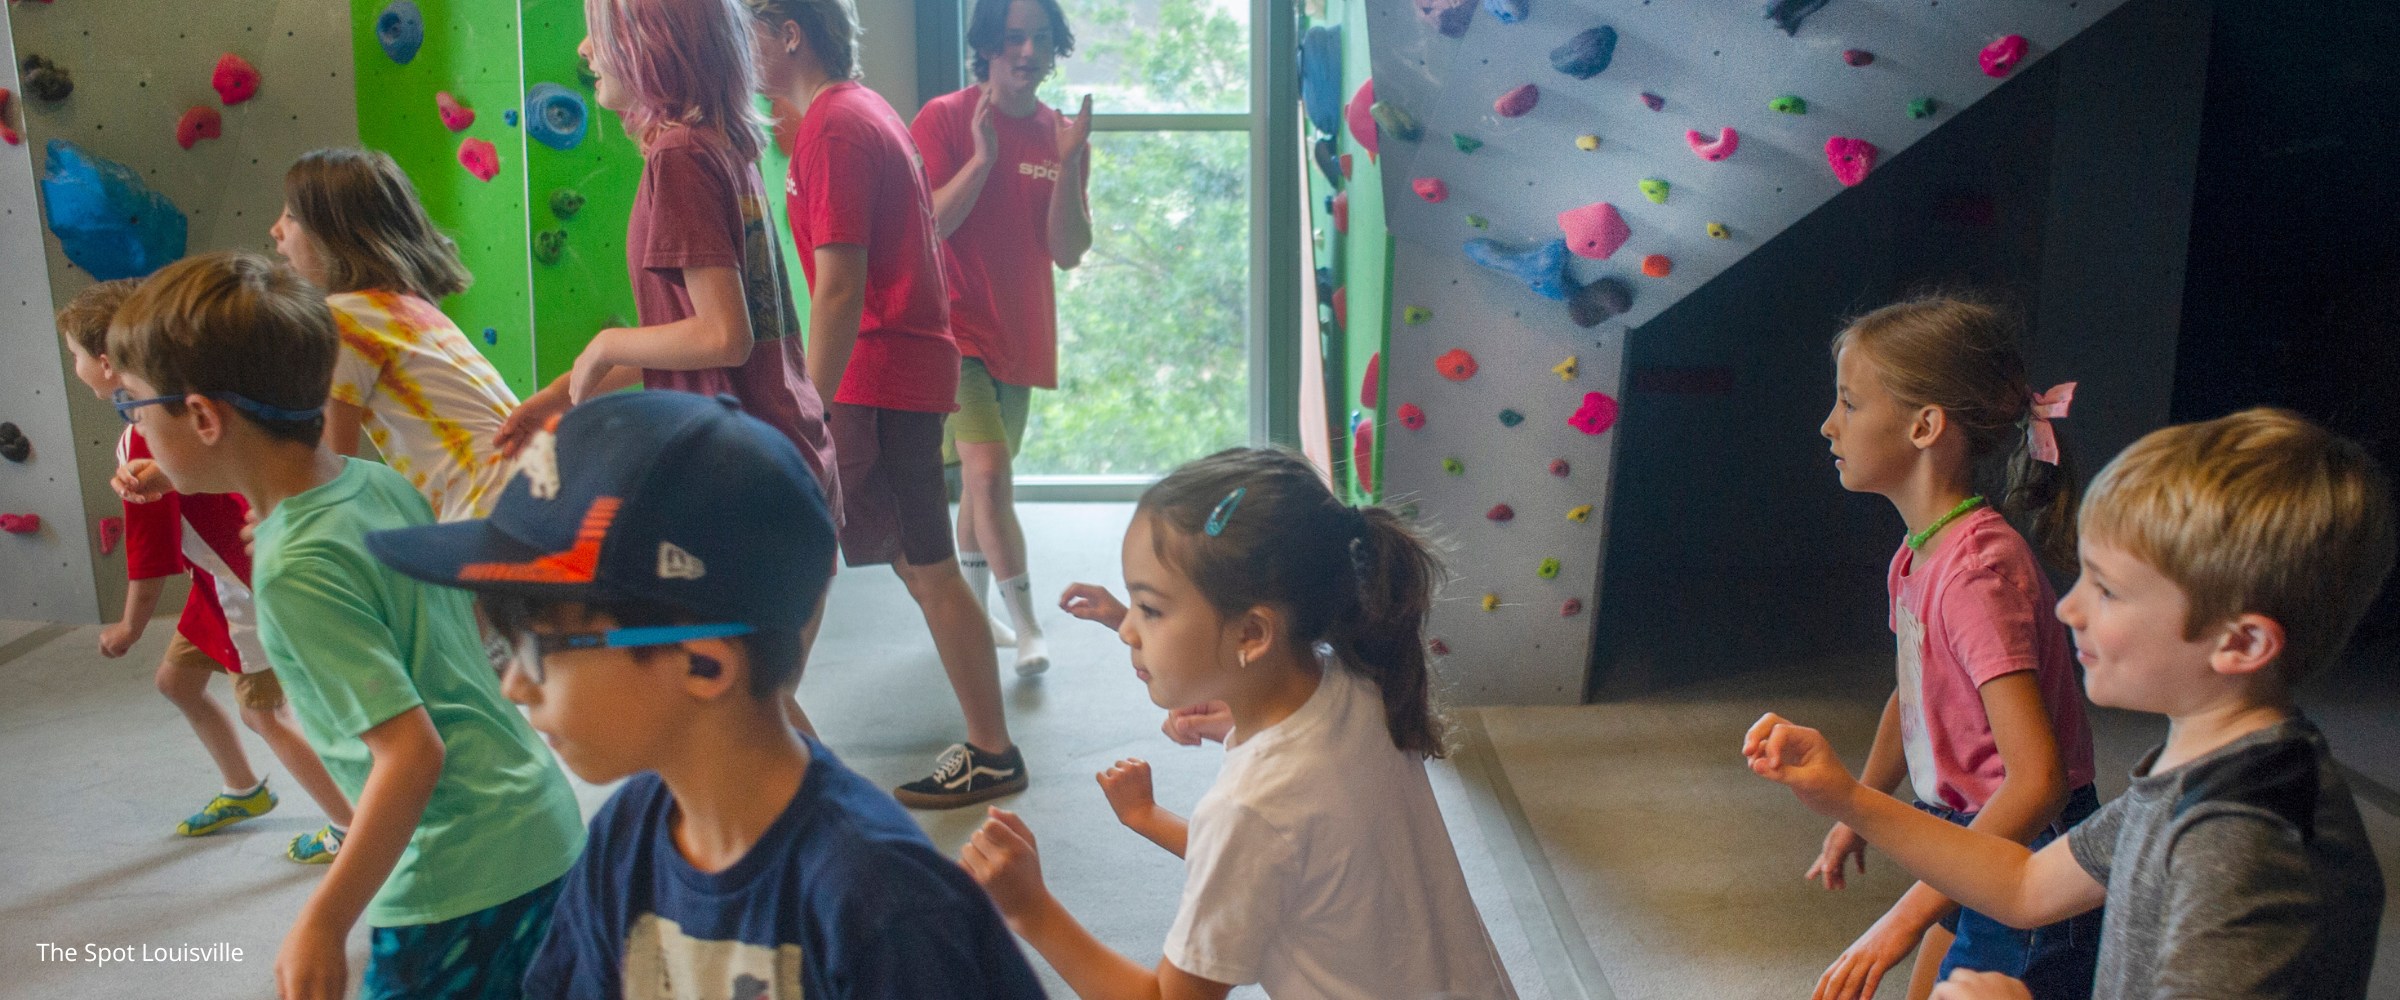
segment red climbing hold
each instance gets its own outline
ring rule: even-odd
[[[498,173],[499,163],[497,150],[491,142],[477,138],[470,138],[463,141],[459,148],[457,156],[460,163],[480,180],[488,182]]]
[[[180,147],[189,150],[200,140],[218,138],[222,133],[222,121],[220,113],[216,109],[201,105],[196,105],[186,111],[179,120],[176,127],[176,140]]]
[[[1655,278],[1662,278],[1668,276],[1672,270],[1672,261],[1668,256],[1661,254],[1650,254],[1643,259],[1642,266],[1643,273],[1647,276]]]
[[[1380,352],[1377,352],[1370,357],[1363,376],[1359,395],[1361,406],[1370,410],[1377,407],[1379,384]]]
[[[1592,392],[1585,395],[1583,403],[1569,419],[1570,425],[1588,435],[1596,435],[1604,432],[1614,425],[1618,412],[1618,403],[1611,397],[1601,392]]]
[[[1570,473],[1570,467],[1567,459],[1559,458],[1550,463],[1549,470],[1552,475],[1559,477],[1567,477]]]
[[[1426,417],[1422,409],[1413,404],[1403,403],[1398,409],[1398,415],[1401,422],[1406,429],[1415,430],[1422,429],[1426,422]]]
[[[1864,67],[1874,62],[1875,56],[1871,52],[1860,49],[1846,49],[1841,54],[1842,59],[1848,65],[1854,67]]]
[[[260,74],[256,67],[238,55],[225,53],[216,65],[212,78],[212,86],[220,96],[222,103],[228,106],[239,104],[254,96],[259,86]]]
[[[1619,212],[1610,203],[1600,202],[1563,212],[1556,219],[1566,236],[1568,248],[1578,256],[1594,259],[1606,259],[1624,244],[1630,236],[1630,228]]]
[[[1562,605],[1561,617],[1573,617],[1579,614],[1583,609],[1583,604],[1579,598],[1569,598]]]
[[[1373,477],[1373,421],[1362,421],[1354,432],[1353,463],[1359,487],[1364,492],[1372,493],[1375,488]]]
[[[1862,182],[1874,167],[1879,151],[1874,145],[1864,140],[1836,136],[1827,140],[1824,149],[1829,165],[1843,186],[1854,186]]]
[[[113,553],[118,544],[122,541],[125,531],[124,517],[106,517],[99,522],[99,545],[101,554],[105,555]]]
[[[13,146],[21,143],[21,139],[18,133],[7,123],[7,108],[12,94],[7,88],[0,88],[0,141],[4,141],[9,145]]]
[[[1346,234],[1349,230],[1348,217],[1349,200],[1347,189],[1334,195],[1332,199],[1330,212],[1337,232]]]
[[[27,514],[0,514],[0,531],[12,534],[30,534],[40,531],[41,520],[38,514]]]
[[[1369,153],[1371,160],[1378,151],[1377,127],[1370,110],[1374,103],[1373,80],[1369,78],[1363,82],[1355,92],[1345,111],[1345,121],[1354,141]],[[1348,163],[1344,162],[1344,174],[1348,176]]]
[[[1470,353],[1462,349],[1454,349],[1437,358],[1436,363],[1437,370],[1444,377],[1453,381],[1464,381],[1474,376],[1478,370],[1477,362]]]
[[[1428,650],[1435,655],[1448,655],[1451,651],[1447,644],[1441,639],[1435,638],[1428,641]]]
[[[1346,181],[1352,178],[1352,155],[1346,153],[1339,156],[1339,162],[1342,174]]]
[[[1499,115],[1510,118],[1519,117],[1533,110],[1539,99],[1539,91],[1536,85],[1528,83],[1508,92],[1495,101],[1494,108]]]
[[[1692,151],[1703,159],[1712,162],[1720,162],[1734,154],[1739,148],[1739,135],[1733,127],[1727,126],[1722,129],[1719,137],[1713,140],[1708,139],[1702,132],[1687,129],[1686,140]]]
[[[1447,196],[1446,184],[1438,178],[1427,178],[1412,179],[1411,187],[1424,201],[1437,204],[1446,200]]]
[[[2005,77],[2027,53],[2029,43],[2022,35],[2011,34],[1996,41],[1980,50],[1978,60],[1982,72],[1987,76],[1996,78]]]
[[[1335,288],[1331,303],[1337,328],[1347,330],[1346,285]]]
[[[474,122],[476,116],[474,111],[461,105],[451,94],[446,92],[437,92],[435,98],[440,118],[447,129],[453,132],[462,132]]]
[[[1506,504],[1498,504],[1486,512],[1487,519],[1496,522],[1506,522],[1512,520],[1514,516],[1513,508]]]

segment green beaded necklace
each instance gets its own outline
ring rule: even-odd
[[[1951,522],[1964,515],[1985,502],[1983,496],[1978,495],[1969,497],[1921,531],[1907,535],[1903,542],[1913,551],[1922,553],[1923,548],[1932,537]]]

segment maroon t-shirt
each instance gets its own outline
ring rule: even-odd
[[[746,362],[736,367],[687,370],[644,369],[644,387],[735,396],[747,413],[777,428],[793,441],[816,476],[838,521],[840,497],[833,446],[824,423],[824,405],[807,377],[798,317],[766,205],[763,182],[755,164],[739,162],[716,133],[678,127],[664,130],[650,144],[627,230],[628,265],[641,326],[656,326],[689,318],[695,311],[682,275],[685,268],[733,267],[741,274],[755,344]]]

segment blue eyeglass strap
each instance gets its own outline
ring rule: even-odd
[[[608,630],[605,634],[606,645],[613,648],[667,645],[693,639],[733,637],[753,633],[756,628],[745,624],[726,623],[698,625],[643,627]]]
[[[293,422],[306,421],[320,416],[324,409],[322,405],[304,410],[289,410],[276,407],[250,399],[237,393],[224,391],[205,394],[213,398],[219,399],[260,419]]]

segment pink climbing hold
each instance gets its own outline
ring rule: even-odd
[[[1447,200],[1447,187],[1439,178],[1415,178],[1411,183],[1412,188],[1424,201],[1437,204]]]
[[[1734,154],[1739,149],[1739,134],[1732,126],[1723,127],[1718,138],[1711,140],[1698,130],[1686,130],[1686,142],[1695,154],[1710,162],[1720,162]]]
[[[1828,163],[1838,180],[1845,186],[1854,186],[1862,182],[1874,167],[1879,151],[1876,146],[1864,140],[1836,136],[1827,140],[1824,149]]]
[[[38,514],[26,513],[28,514],[0,514],[0,531],[12,534],[33,534],[40,530],[41,520]]]
[[[435,96],[438,112],[445,127],[452,132],[460,132],[472,125],[476,116],[474,111],[461,105],[451,94],[446,92],[438,92]]]
[[[11,98],[11,92],[6,88],[0,88],[0,140],[12,146],[21,144],[21,136],[8,124],[6,112]]]
[[[1453,381],[1464,381],[1473,377],[1478,370],[1479,366],[1471,354],[1463,349],[1454,349],[1438,357],[1436,361],[1437,370],[1442,376]]]
[[[497,150],[491,142],[477,138],[468,138],[461,143],[457,155],[459,162],[472,174],[480,180],[488,182],[499,172],[499,160]]]
[[[1600,202],[1563,212],[1556,219],[1565,235],[1568,248],[1578,256],[1593,259],[1607,259],[1630,238],[1630,226],[1610,203]]]
[[[1362,408],[1373,409],[1377,407],[1379,384],[1380,352],[1371,355],[1363,376],[1359,395]]]
[[[1496,522],[1507,522],[1513,520],[1514,512],[1510,506],[1504,503],[1496,505],[1486,512],[1487,519]]]
[[[1423,429],[1427,420],[1423,410],[1414,404],[1403,403],[1398,409],[1398,416],[1403,426],[1411,430]]]
[[[1331,302],[1337,328],[1347,330],[1346,285],[1335,288]]]
[[[1362,421],[1354,432],[1353,463],[1360,490],[1372,493],[1375,488],[1372,476],[1373,468],[1373,421]]]
[[[1342,175],[1345,180],[1352,180],[1352,154],[1344,153],[1338,157]]]
[[[176,125],[177,144],[188,151],[200,140],[218,138],[222,133],[222,119],[218,110],[202,105],[196,105],[186,111]]]
[[[1536,85],[1528,83],[1508,92],[1495,101],[1494,108],[1499,115],[1510,118],[1519,117],[1533,110],[1539,99],[1539,91]]]
[[[125,536],[125,523],[123,517],[108,517],[101,520],[98,527],[99,548],[102,555],[112,554]]]
[[[219,59],[212,76],[212,86],[220,96],[222,103],[228,106],[239,104],[254,96],[260,83],[260,74],[256,67],[238,55],[227,53]]]
[[[1570,473],[1570,466],[1567,460],[1563,458],[1552,460],[1549,466],[1549,470],[1552,475],[1559,477],[1567,477]]]
[[[1640,94],[1640,100],[1653,112],[1663,111],[1665,104],[1664,98],[1654,93],[1646,92]]]
[[[1846,49],[1841,54],[1843,61],[1848,65],[1854,67],[1862,67],[1872,64],[1875,59],[1874,53],[1860,49]]]
[[[2010,34],[1980,49],[1978,61],[1982,71],[1987,76],[1996,78],[2005,77],[2027,53],[2029,43],[2022,35]]]
[[[1349,229],[1348,213],[1349,203],[1348,193],[1346,190],[1333,195],[1330,211],[1335,229],[1339,233],[1347,233]]]
[[[1378,150],[1377,126],[1370,110],[1375,101],[1372,81],[1370,77],[1357,88],[1345,111],[1345,121],[1353,140],[1373,158]],[[1345,162],[1345,177],[1349,172]]]
[[[1597,435],[1610,429],[1616,420],[1618,412],[1618,404],[1612,397],[1600,392],[1586,393],[1582,404],[1568,420],[1570,425],[1588,435]]]

